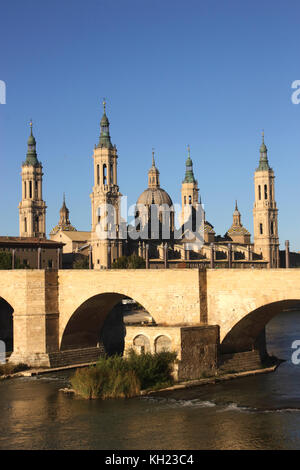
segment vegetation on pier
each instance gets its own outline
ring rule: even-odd
[[[71,380],[72,387],[76,394],[88,399],[97,398],[105,399],[112,398],[127,398],[139,395],[141,389],[159,388],[173,384],[172,371],[172,366],[176,359],[176,353],[168,352],[164,352],[153,354],[148,353],[138,354],[131,350],[127,357],[116,356],[108,357],[101,357],[95,366],[77,370]]]
[[[135,255],[137,254],[133,254],[129,256],[123,256],[119,258],[113,262],[111,267],[114,269],[141,269],[145,268],[146,264],[144,259],[142,257]]]
[[[16,364],[12,363],[7,363],[3,364],[0,364],[0,376],[9,375],[25,370],[29,368],[28,365],[21,363]]]

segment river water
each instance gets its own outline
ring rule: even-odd
[[[166,450],[215,449],[300,449],[300,367],[291,363],[291,343],[300,338],[300,312],[283,312],[270,322],[267,329],[268,352],[286,360],[274,373],[240,379],[221,384],[204,386],[153,398],[145,397],[126,400],[88,401],[66,395],[58,390],[68,384],[68,378],[65,374],[47,375],[36,378],[22,378],[0,382],[0,449],[100,449],[105,450],[162,449]]]

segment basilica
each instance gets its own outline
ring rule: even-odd
[[[178,216],[180,227],[175,226],[175,210],[170,194],[160,186],[160,174],[153,150],[152,155],[152,164],[148,172],[148,186],[137,199],[134,226],[126,225],[121,213],[121,193],[118,184],[118,156],[116,146],[112,144],[110,133],[110,125],[106,112],[106,103],[103,101],[103,115],[100,122],[100,133],[99,140],[93,151],[94,182],[90,196],[92,226],[91,231],[79,231],[71,224],[69,211],[64,197],[58,224],[51,230],[49,242],[53,242],[56,250],[62,250],[60,262],[52,265],[63,267],[64,257],[79,256],[86,259],[90,269],[110,269],[118,259],[124,256],[135,254],[144,259],[146,268],[161,268],[165,267],[180,268],[188,267],[271,268],[279,267],[278,211],[275,200],[274,171],[269,165],[267,148],[262,135],[259,162],[254,174],[254,199],[253,218],[254,226],[253,243],[249,231],[243,226],[237,200],[233,206],[233,220],[224,236],[216,235],[213,224],[208,221],[201,199],[189,146],[187,152],[185,173],[181,183],[181,210]],[[20,239],[46,240],[46,204],[42,197],[42,166],[37,157],[36,144],[31,125],[26,161],[22,164],[22,199],[19,205],[19,217]],[[108,204],[113,209],[114,232],[112,237],[105,208]],[[99,237],[99,226],[107,235]]]

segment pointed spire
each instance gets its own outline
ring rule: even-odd
[[[30,135],[27,142],[28,147],[27,150],[26,159],[24,163],[26,165],[35,166],[39,165],[39,162],[37,158],[36,147],[36,141],[34,137],[32,129],[33,125],[32,121],[31,119],[29,124],[30,128]]]
[[[238,209],[237,199],[235,202],[235,209],[233,215],[233,226],[242,226],[241,221],[241,215]]]
[[[154,154],[154,148],[152,148],[152,167],[156,168],[155,167],[155,163]]]
[[[65,197],[65,191],[63,194],[63,203],[62,208],[66,208]]]
[[[148,187],[152,189],[159,188],[160,184],[159,179],[159,171],[155,165],[154,152],[154,148],[152,148],[152,165],[149,171],[148,172]]]
[[[110,124],[106,114],[106,101],[104,97],[102,104],[103,104],[103,115],[100,122],[100,129],[101,127],[99,143],[97,147],[99,147],[112,148],[112,144],[111,142],[109,130],[109,126]]]
[[[65,193],[63,193],[63,203],[61,208],[59,212],[60,216],[60,218],[58,223],[59,224],[54,227],[50,233],[51,235],[55,235],[56,234],[60,231],[76,231],[76,228],[73,227],[70,222],[69,215],[69,210],[66,205],[65,198]]]
[[[62,206],[60,210],[60,219],[59,224],[62,225],[66,225],[70,224],[69,217],[69,210],[66,205],[65,200],[65,193],[63,193],[63,202]]]
[[[183,182],[189,183],[193,183],[196,182],[193,171],[193,164],[190,155],[190,147],[189,144],[187,148],[188,152],[188,157],[186,161],[186,168],[185,177]]]
[[[268,161],[267,152],[267,148],[264,141],[264,131],[262,131],[262,143],[260,147],[260,158],[259,165],[257,169],[258,171],[262,171],[269,170],[270,168]]]

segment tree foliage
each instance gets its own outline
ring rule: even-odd
[[[112,268],[115,269],[141,269],[145,268],[146,264],[145,265],[145,260],[139,256],[135,254],[133,254],[129,256],[123,256],[119,258],[112,264]]]

